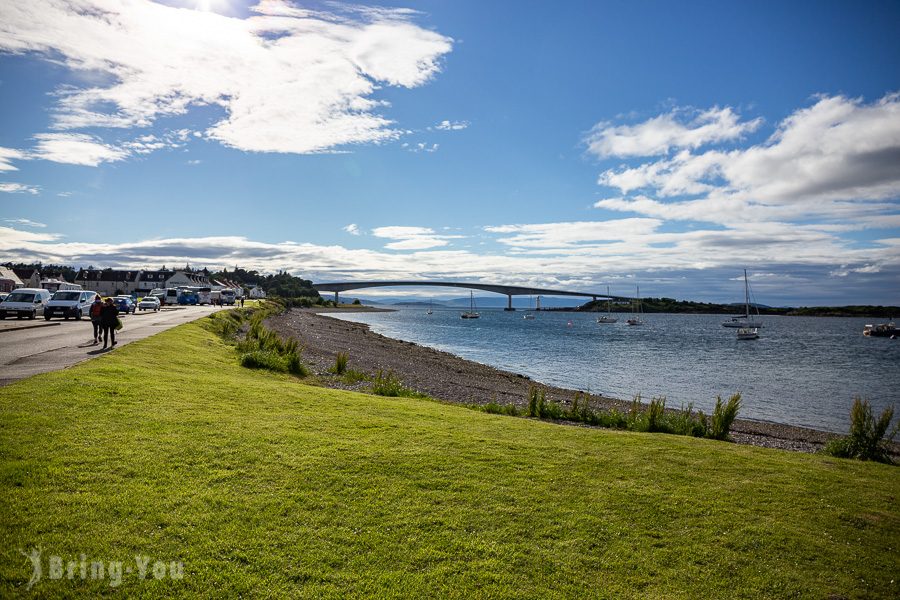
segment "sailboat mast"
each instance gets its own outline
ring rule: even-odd
[[[748,321],[750,317],[749,304],[749,287],[748,280],[747,271],[748,270],[744,269],[745,283],[745,316]]]

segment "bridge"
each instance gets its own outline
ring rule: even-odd
[[[354,282],[336,282],[312,284],[318,292],[334,292],[335,303],[339,302],[339,293],[347,291],[367,288],[384,287],[419,286],[463,288],[491,292],[508,296],[507,311],[515,310],[512,306],[512,297],[524,295],[533,296],[563,296],[591,298],[595,301],[599,298],[608,298],[615,301],[631,301],[632,298],[612,296],[604,294],[589,292],[554,290],[529,287],[463,282],[431,281],[358,281]]]

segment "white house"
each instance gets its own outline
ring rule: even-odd
[[[266,293],[261,287],[257,286],[253,286],[249,291],[249,298],[254,299],[262,299],[266,298]]]

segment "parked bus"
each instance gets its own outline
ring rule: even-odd
[[[201,287],[197,289],[199,304],[203,305],[206,304],[211,304],[212,300],[212,291],[210,287]]]

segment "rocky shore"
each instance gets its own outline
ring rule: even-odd
[[[373,333],[367,325],[326,317],[322,312],[347,312],[347,308],[334,311],[310,309],[294,309],[268,320],[265,324],[283,336],[296,338],[303,349],[303,358],[325,386],[365,391],[370,384],[364,382],[348,385],[327,372],[333,366],[338,352],[349,353],[349,368],[372,375],[379,370],[393,371],[406,386],[447,402],[471,404],[485,404],[493,401],[502,404],[513,403],[521,407],[527,406],[527,392],[532,385],[545,390],[548,399],[570,404],[576,391],[541,384],[524,375],[504,371],[437,350]],[[733,424],[731,437],[736,443],[803,452],[817,452],[834,434],[806,428],[767,422],[739,419]],[[592,394],[589,401],[597,408],[628,410],[631,402]]]

